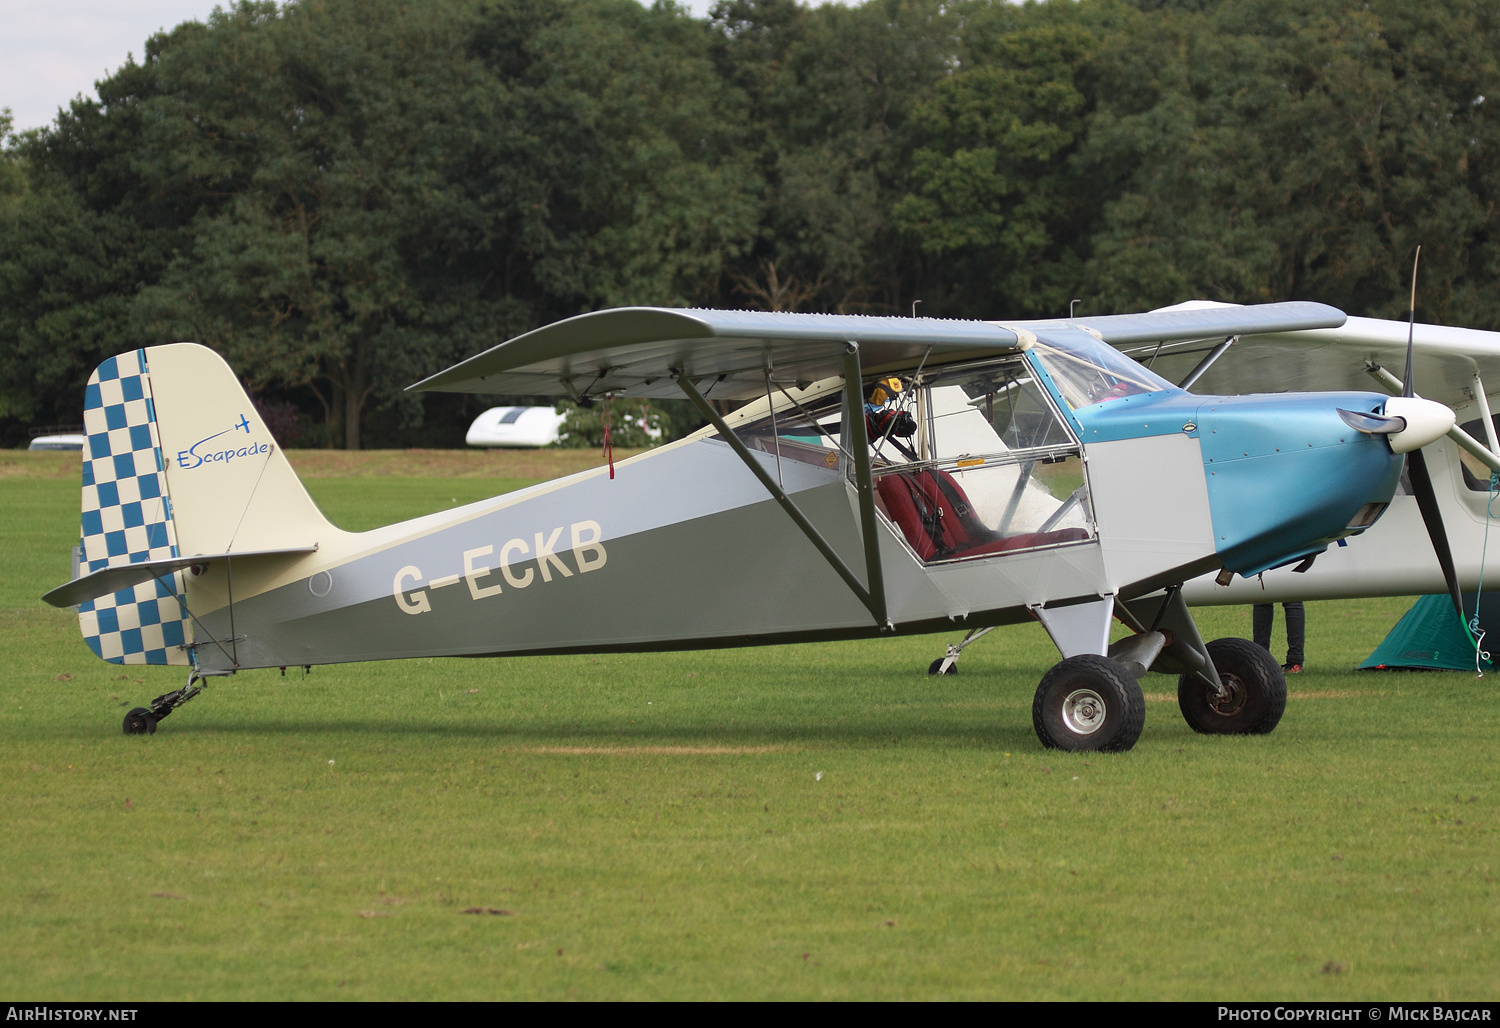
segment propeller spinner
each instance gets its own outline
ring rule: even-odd
[[[1338,412],[1342,420],[1353,429],[1368,434],[1385,434],[1393,453],[1407,453],[1415,451],[1444,436],[1455,424],[1455,415],[1446,405],[1417,397],[1393,397],[1386,401],[1384,414],[1351,411],[1340,408]]]

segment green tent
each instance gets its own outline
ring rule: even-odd
[[[1364,669],[1391,669],[1475,670],[1475,647],[1464,625],[1455,615],[1450,597],[1446,594],[1421,596],[1359,668]],[[1492,653],[1500,651],[1500,592],[1484,593],[1480,605],[1480,626],[1484,631],[1484,648]],[[1466,621],[1473,618],[1478,594],[1463,594]],[[1481,667],[1487,671],[1493,667],[1492,661],[1483,661]]]

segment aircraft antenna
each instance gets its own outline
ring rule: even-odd
[[[1407,468],[1413,492],[1445,580],[1455,612],[1467,631],[1468,625],[1465,615],[1457,576],[1436,495],[1421,447],[1407,453]],[[1404,382],[1401,395],[1408,399],[1415,396],[1413,366],[1415,305],[1415,293],[1421,245],[1414,256],[1409,314],[1409,329]]]
[[[1418,244],[1414,258],[1411,285],[1409,313],[1409,331],[1404,380],[1403,397],[1414,397],[1413,372],[1413,355],[1415,304],[1415,295],[1421,248]]]

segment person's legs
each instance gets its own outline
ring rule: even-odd
[[[1274,604],[1255,604],[1253,608],[1252,621],[1254,642],[1269,651],[1270,647],[1271,634],[1274,620]]]
[[[1286,662],[1288,666],[1302,666],[1305,661],[1304,647],[1305,643],[1305,614],[1304,605],[1300,600],[1283,603],[1285,616],[1288,647]]]

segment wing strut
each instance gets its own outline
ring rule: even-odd
[[[674,375],[678,385],[790,517],[838,575],[867,608],[882,629],[893,628],[889,619],[878,547],[879,539],[875,513],[873,484],[861,389],[862,374],[857,343],[850,341],[843,359],[846,397],[850,411],[850,435],[848,452],[854,463],[868,588],[864,586],[831,546],[739,439],[686,375],[679,372]]]
[[[1185,390],[1190,390],[1192,386],[1229,348],[1233,344],[1240,338],[1237,334],[1229,337],[1219,344],[1195,366],[1193,370],[1179,383],[1179,387]],[[1156,357],[1153,353],[1153,362]]]

